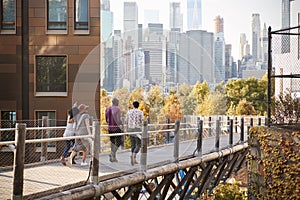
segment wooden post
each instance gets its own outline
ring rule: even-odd
[[[175,124],[174,139],[174,162],[177,163],[179,162],[179,135],[180,121],[178,120],[176,120]]]
[[[219,151],[220,137],[220,120],[216,120],[216,130],[215,145],[215,150],[218,151]]]
[[[93,137],[92,152],[93,152],[92,157],[92,171],[91,182],[96,185],[97,183],[98,185],[99,169],[99,161],[100,143],[100,126],[98,121],[93,121]]]
[[[142,127],[142,132],[141,145],[141,149],[140,166],[140,171],[142,172],[146,172],[147,170],[147,151],[148,135],[148,130],[147,132],[148,127],[146,126],[148,126],[147,121],[144,121]]]
[[[244,119],[243,116],[241,119],[240,130],[241,128],[240,139],[243,144],[244,140]]]
[[[47,160],[47,149],[48,143],[46,142],[42,142],[41,145],[41,154],[40,161],[44,162],[45,161]],[[42,116],[42,127],[48,127],[48,116]],[[44,130],[42,130],[41,139],[48,138],[48,131]]]
[[[198,157],[202,157],[202,144],[203,128],[203,120],[200,120],[200,118],[198,118],[197,127],[198,125],[198,132],[197,145]]]
[[[23,198],[23,190],[24,174],[24,170],[25,150],[26,128],[26,124],[21,124],[17,123],[16,125],[15,142],[16,147],[14,151],[14,159],[13,172],[14,176],[13,181],[13,192],[12,199],[15,200],[22,200]]]
[[[229,145],[231,149],[233,145],[233,119],[230,119],[229,124]]]

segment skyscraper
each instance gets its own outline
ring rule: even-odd
[[[123,38],[125,43],[127,39],[130,36],[133,41],[133,42],[135,49],[137,49],[138,43],[138,10],[137,3],[135,2],[124,2],[124,13],[123,22],[124,38]]]
[[[174,28],[179,28],[181,32],[183,29],[183,15],[181,14],[180,7],[180,3],[178,2],[171,2],[170,5],[170,18],[169,16],[170,24],[170,30]]]
[[[246,35],[245,33],[241,33],[240,36],[240,59],[242,59],[246,54],[245,49],[246,44],[247,46],[247,40]]]
[[[188,30],[197,30],[202,28],[202,11],[201,0],[187,0],[187,25]]]
[[[223,18],[222,18],[219,16],[218,16],[214,19],[215,27],[215,33],[220,33],[220,32],[224,33],[224,22]]]
[[[222,81],[225,81],[225,47],[224,28],[224,22],[222,17],[218,16],[214,19],[215,25],[215,30],[214,35],[215,33],[214,45],[215,55],[214,53],[215,72],[215,79],[216,83],[218,83]]]
[[[252,51],[253,61],[256,62],[261,61],[261,50],[260,35],[261,31],[260,20],[260,15],[258,13],[254,13],[253,15],[252,13]]]
[[[290,2],[294,0],[282,0],[282,29],[290,28]],[[281,39],[282,46],[281,51],[282,49],[282,53],[289,53],[290,51],[290,36],[286,35],[282,35],[282,41]],[[288,30],[287,33],[289,32]]]

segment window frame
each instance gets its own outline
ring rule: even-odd
[[[16,16],[17,18],[17,13],[16,0],[12,0],[14,1],[14,28],[12,29],[7,29],[3,28],[2,23],[3,25],[3,1],[5,0],[0,0],[0,14],[1,12],[0,19],[0,34],[16,34],[16,27],[17,21]]]
[[[45,26],[46,30],[46,34],[68,34],[68,0],[65,0],[66,4],[66,21],[64,22],[52,22],[56,24],[63,23],[65,23],[65,29],[52,29],[50,28],[49,30],[49,1],[52,1],[50,0],[46,0],[45,3],[46,13],[45,11],[46,28]]]
[[[46,97],[44,96],[51,97],[56,97],[54,96],[61,97],[67,97],[68,95],[68,56],[66,55],[58,55],[54,54],[56,55],[35,55],[34,58],[34,96],[39,97]],[[37,89],[37,57],[65,57],[66,59],[66,69],[65,67],[66,74],[66,83],[65,88],[66,86],[66,91],[64,92],[38,92]]]
[[[76,1],[78,0],[75,0],[73,1],[74,5],[73,11],[74,15],[73,20],[74,25],[73,29],[74,27],[74,34],[89,34],[90,32],[90,4],[89,0],[87,0],[88,5],[87,6],[87,15],[88,19],[86,23],[87,23],[87,29],[77,29],[76,26],[77,23],[81,23],[76,21]]]

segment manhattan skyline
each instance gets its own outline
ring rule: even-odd
[[[239,43],[241,32],[246,34],[248,43],[252,40],[251,30],[251,22],[252,14],[256,13],[260,14],[260,19],[262,26],[266,23],[267,27],[271,26],[273,30],[281,29],[281,0],[255,0],[251,1],[241,0],[227,0],[226,2],[221,0],[202,0],[202,30],[206,30],[210,32],[214,32],[214,17],[221,16],[224,20],[224,35],[226,44],[232,44],[232,54],[235,60],[239,60]],[[163,24],[165,30],[169,30],[169,2],[181,2],[181,11],[183,15],[183,32],[187,31],[187,1],[185,0],[164,1],[154,0],[150,1],[140,0],[136,0],[138,7],[138,14],[139,16],[138,23],[143,24],[145,20],[144,17],[144,10],[159,10],[159,22]],[[123,30],[123,10],[124,0],[110,0],[111,5],[110,8],[114,15],[114,29]],[[300,0],[296,0],[291,3],[291,27],[297,26],[297,15],[300,11]],[[132,3],[132,0],[128,1]],[[143,28],[146,28],[145,24]]]

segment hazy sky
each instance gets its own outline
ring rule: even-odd
[[[226,44],[232,44],[232,52],[235,62],[238,58],[239,54],[239,41],[240,33],[246,33],[247,39],[251,45],[251,17],[253,13],[260,13],[261,28],[265,22],[267,26],[271,26],[273,31],[281,28],[281,4],[282,0],[202,0],[202,30],[206,30],[210,32],[214,32],[214,18],[219,15],[224,19],[224,31]],[[144,23],[144,10],[150,9],[159,10],[159,15],[160,23],[164,23],[164,29],[169,29],[169,2],[181,2],[181,11],[183,14],[183,23],[184,31],[186,31],[187,22],[186,15],[186,0],[176,0],[172,1],[168,0],[136,0],[138,6],[139,18],[139,23]],[[110,0],[111,4],[111,11],[114,12],[114,29],[123,29],[123,4],[124,0]],[[297,26],[297,16],[300,11],[300,0],[294,0],[291,5],[291,26]],[[132,1],[134,0],[127,0]]]

